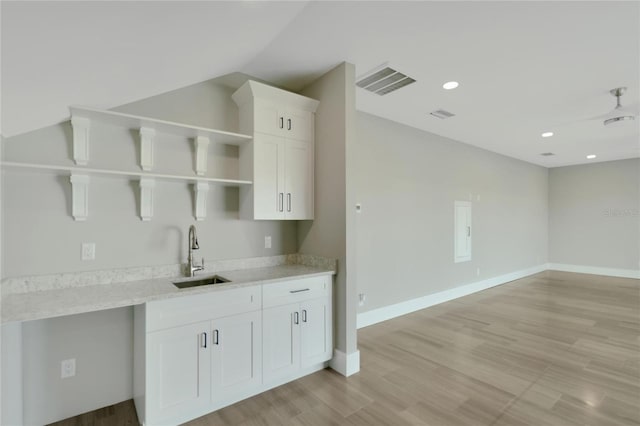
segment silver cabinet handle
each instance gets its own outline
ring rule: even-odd
[[[218,345],[219,345],[219,329],[218,331],[217,329],[213,331],[213,344]]]
[[[289,119],[287,121],[287,128],[289,131],[292,130],[292,121],[293,120]]]
[[[308,288],[303,288],[305,289],[291,290],[290,293],[298,293],[307,291],[311,290]]]
[[[291,212],[291,193],[287,193],[287,206],[288,204],[287,211],[290,212]]]
[[[306,310],[302,310],[302,321],[306,323],[307,321],[307,312]]]
[[[280,122],[279,127],[280,129],[284,129],[284,118],[282,117],[279,118]]]
[[[294,324],[299,324],[299,314],[296,310],[296,312],[294,312]]]
[[[201,337],[201,347],[206,348],[207,348],[207,333],[205,332],[203,333],[202,333],[200,337]]]
[[[279,210],[281,213],[284,209],[284,193],[279,193]]]
[[[469,226],[467,226],[467,232],[468,230],[467,234],[469,238],[471,235],[471,227]]]

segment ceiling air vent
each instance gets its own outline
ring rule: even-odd
[[[386,67],[357,81],[356,84],[359,87],[379,95],[385,95],[417,81],[389,67]]]
[[[445,110],[440,109],[432,112],[429,114],[431,115],[438,118],[443,119],[447,119],[455,116],[456,115],[452,113]]]
[[[544,152],[546,153],[542,153],[539,155],[544,156],[552,156],[556,154],[549,152]]]

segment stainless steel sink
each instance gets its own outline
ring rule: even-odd
[[[181,289],[195,287],[200,286],[211,285],[230,282],[231,281],[221,276],[216,275],[194,280],[189,280],[174,282],[173,283],[175,286]]]

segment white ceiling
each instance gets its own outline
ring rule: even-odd
[[[596,154],[598,161],[640,157],[640,119],[619,128],[605,128],[600,121],[586,119],[610,112],[616,101],[607,91],[621,84],[630,87],[622,102],[637,109],[640,93],[640,2],[387,2],[370,1],[364,2],[207,2],[19,3],[2,3],[2,104],[3,134],[9,136],[58,122],[68,117],[67,105],[80,104],[109,108],[238,70],[295,91],[344,60],[355,64],[359,75],[385,62],[416,79],[417,83],[382,97],[357,88],[357,109],[536,164],[550,167],[588,162],[586,154]],[[428,112],[441,108],[454,112],[456,117],[443,121],[430,116]],[[461,86],[452,92],[441,89],[443,82],[457,79]],[[542,139],[542,131],[554,131],[555,137]],[[556,156],[542,157],[541,152],[554,152]]]

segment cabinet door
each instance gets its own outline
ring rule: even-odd
[[[284,129],[286,138],[306,141],[312,141],[312,120],[313,114],[307,111],[293,109],[285,112]]]
[[[224,401],[242,393],[246,393],[248,389],[260,387],[261,381],[261,363],[262,343],[261,338],[262,328],[260,311],[256,311],[213,320],[212,325],[212,397],[213,401]]]
[[[314,199],[313,186],[313,155],[312,150],[313,146],[310,142],[306,142],[293,140],[286,140],[285,151],[285,188],[284,215],[286,219],[299,220],[314,219],[313,205]]]
[[[300,363],[300,332],[298,304],[290,304],[263,310],[263,371],[264,383],[268,383],[288,376],[295,373],[299,369]]]
[[[210,369],[211,365],[210,350],[211,346],[207,341],[210,322],[206,321],[147,334],[147,368],[146,372],[147,382],[147,424],[161,424],[175,417],[183,417],[185,413],[192,411],[197,414],[210,403]]]
[[[285,141],[281,138],[264,134],[255,134],[254,141],[254,180],[253,184],[254,198],[254,219],[280,219],[284,218],[284,214],[286,198],[284,184]]]
[[[333,347],[331,314],[331,305],[329,297],[302,302],[301,307],[301,366],[304,367],[320,363],[331,359]]]
[[[254,105],[254,132],[259,132],[279,136],[284,136],[285,132],[286,120],[284,111],[273,104],[256,99]]]

